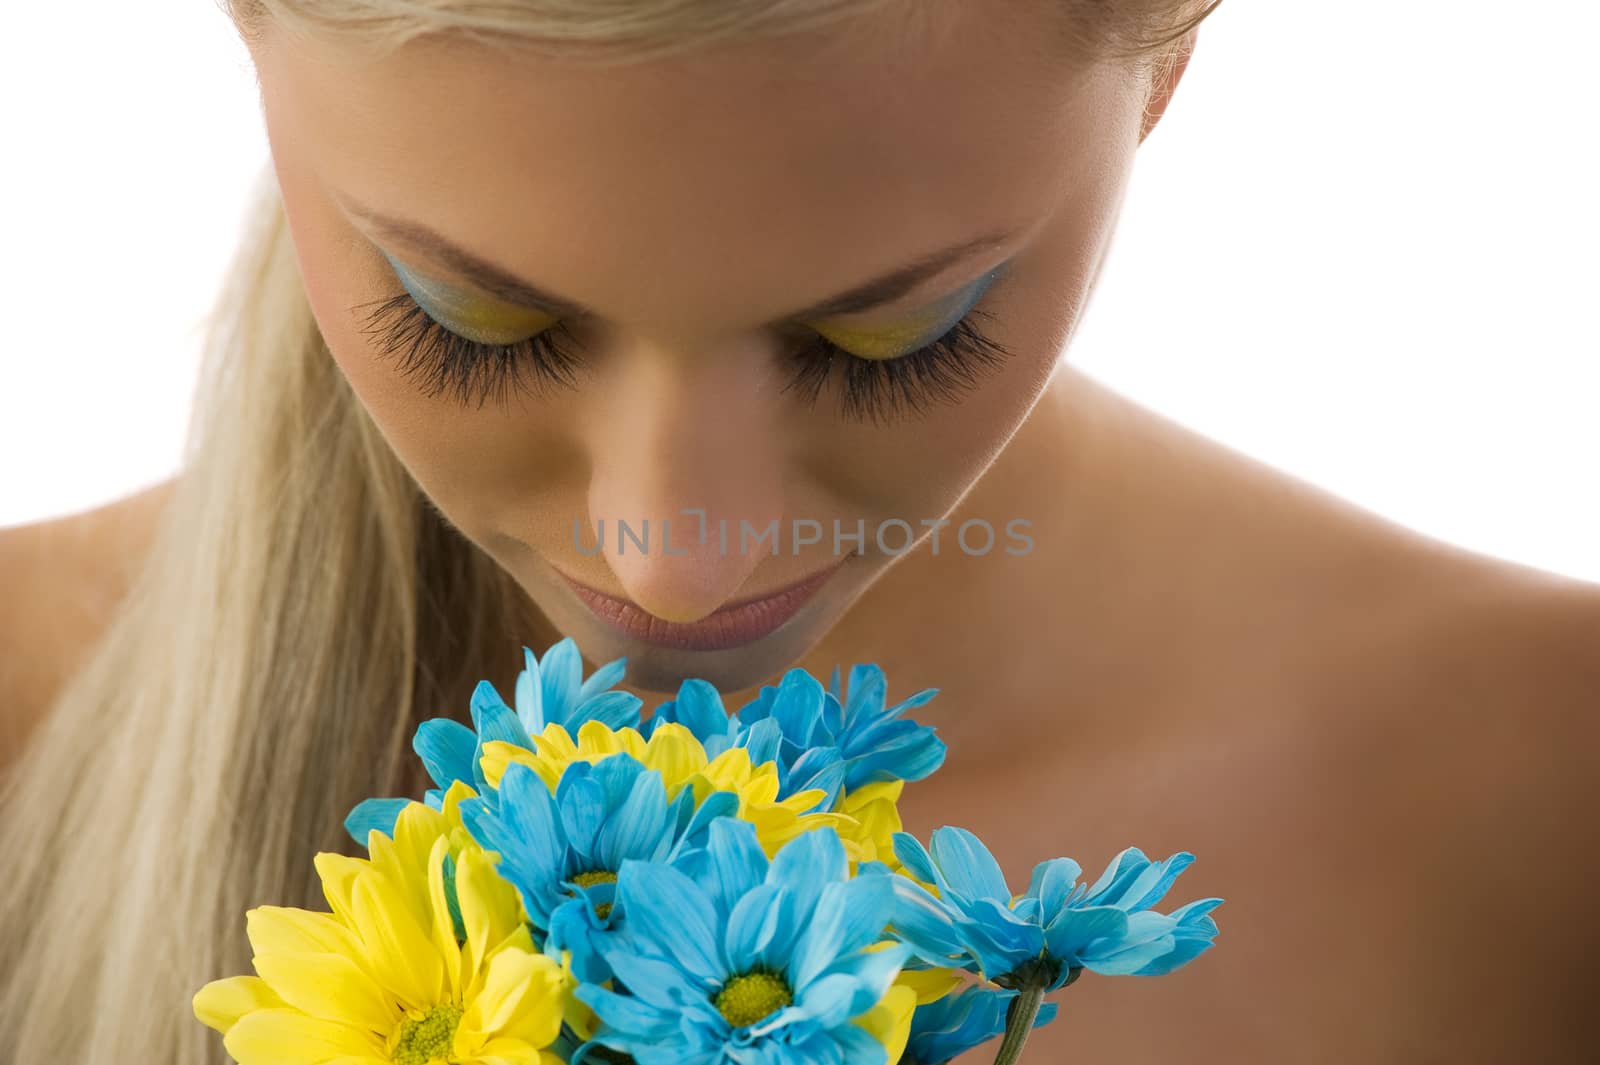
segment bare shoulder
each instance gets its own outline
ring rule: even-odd
[[[1366,657],[1371,673],[1340,684],[1351,723],[1343,746],[1353,790],[1370,793],[1350,803],[1387,871],[1375,866],[1367,874],[1394,877],[1391,899],[1414,901],[1416,964],[1412,1009],[1471,1039],[1478,1060],[1579,1061],[1587,1034],[1585,991],[1600,938],[1588,916],[1600,863],[1600,623],[1600,586],[1486,558],[1446,563],[1442,581],[1393,623],[1376,622]]]
[[[6,593],[0,601],[0,769],[10,763],[59,690],[122,599],[147,552],[177,479],[173,478],[96,507],[44,521],[0,528],[0,586]]]

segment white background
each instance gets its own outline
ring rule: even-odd
[[[1600,581],[1600,298],[1595,40],[1600,39],[1600,5],[1547,0],[1343,0],[1338,4],[1227,0],[1201,31],[1198,51],[1166,119],[1143,148],[1112,259],[1069,356],[1079,366],[1141,402],[1243,451],[1433,536],[1555,571]],[[0,113],[6,159],[0,185],[0,286],[8,318],[0,363],[0,526],[68,513],[130,493],[175,471],[198,352],[198,323],[209,307],[240,226],[245,192],[267,158],[248,57],[213,2],[19,4],[0,35]]]

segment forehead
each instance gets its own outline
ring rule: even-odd
[[[391,216],[416,220],[499,265],[626,322],[734,326],[729,307],[752,322],[896,267],[929,250],[997,229],[1037,230],[1061,202],[1131,152],[1139,108],[1135,85],[1112,67],[1077,68],[1041,43],[1047,31],[1015,13],[1050,6],[1007,3],[954,4],[949,18],[912,27],[890,9],[820,30],[696,49],[676,57],[603,67],[507,49],[427,38],[375,59],[333,41],[271,33],[254,51],[275,159],[330,194]],[[964,271],[974,275],[1009,254],[999,249]]]

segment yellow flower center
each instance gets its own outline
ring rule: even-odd
[[[410,1010],[398,1030],[392,1054],[393,1061],[398,1065],[428,1065],[432,1062],[447,1061],[452,1050],[454,1037],[464,1012],[454,1005],[440,1004],[424,1014]]]
[[[570,880],[584,888],[588,888],[598,884],[617,884],[617,875],[612,872],[600,870],[579,873]],[[602,920],[608,917],[612,909],[612,903],[602,903],[595,906],[596,915]]]
[[[716,996],[714,1003],[724,1018],[735,1028],[751,1025],[779,1010],[792,1005],[793,1001],[791,990],[781,976],[765,972],[753,972],[732,978]]]

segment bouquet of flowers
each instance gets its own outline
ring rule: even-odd
[[[997,1062],[1016,1062],[1031,1029],[1053,1020],[1057,1004],[1041,1000],[1083,973],[1153,975],[1174,971],[1213,945],[1215,897],[1162,913],[1151,910],[1194,857],[1185,851],[1156,862],[1130,846],[1090,885],[1069,857],[1040,862],[1024,892],[1013,895],[989,850],[970,832],[950,826],[934,831],[927,845],[903,831],[896,804],[906,783],[925,779],[944,762],[945,744],[906,714],[937,694],[931,688],[889,705],[881,669],[856,664],[842,688],[837,667],[827,685],[798,667],[731,714],[712,684],[690,678],[645,721],[638,697],[615,689],[626,664],[619,658],[585,677],[578,647],[567,638],[539,658],[527,648],[512,707],[484,680],[471,697],[472,728],[448,718],[424,722],[413,743],[435,785],[421,800],[375,798],[358,805],[345,824],[369,857],[322,853],[314,859],[330,912],[261,905],[245,914],[255,974],[211,981],[194,996],[194,1010],[241,1065],[937,1065],[999,1037]]]

